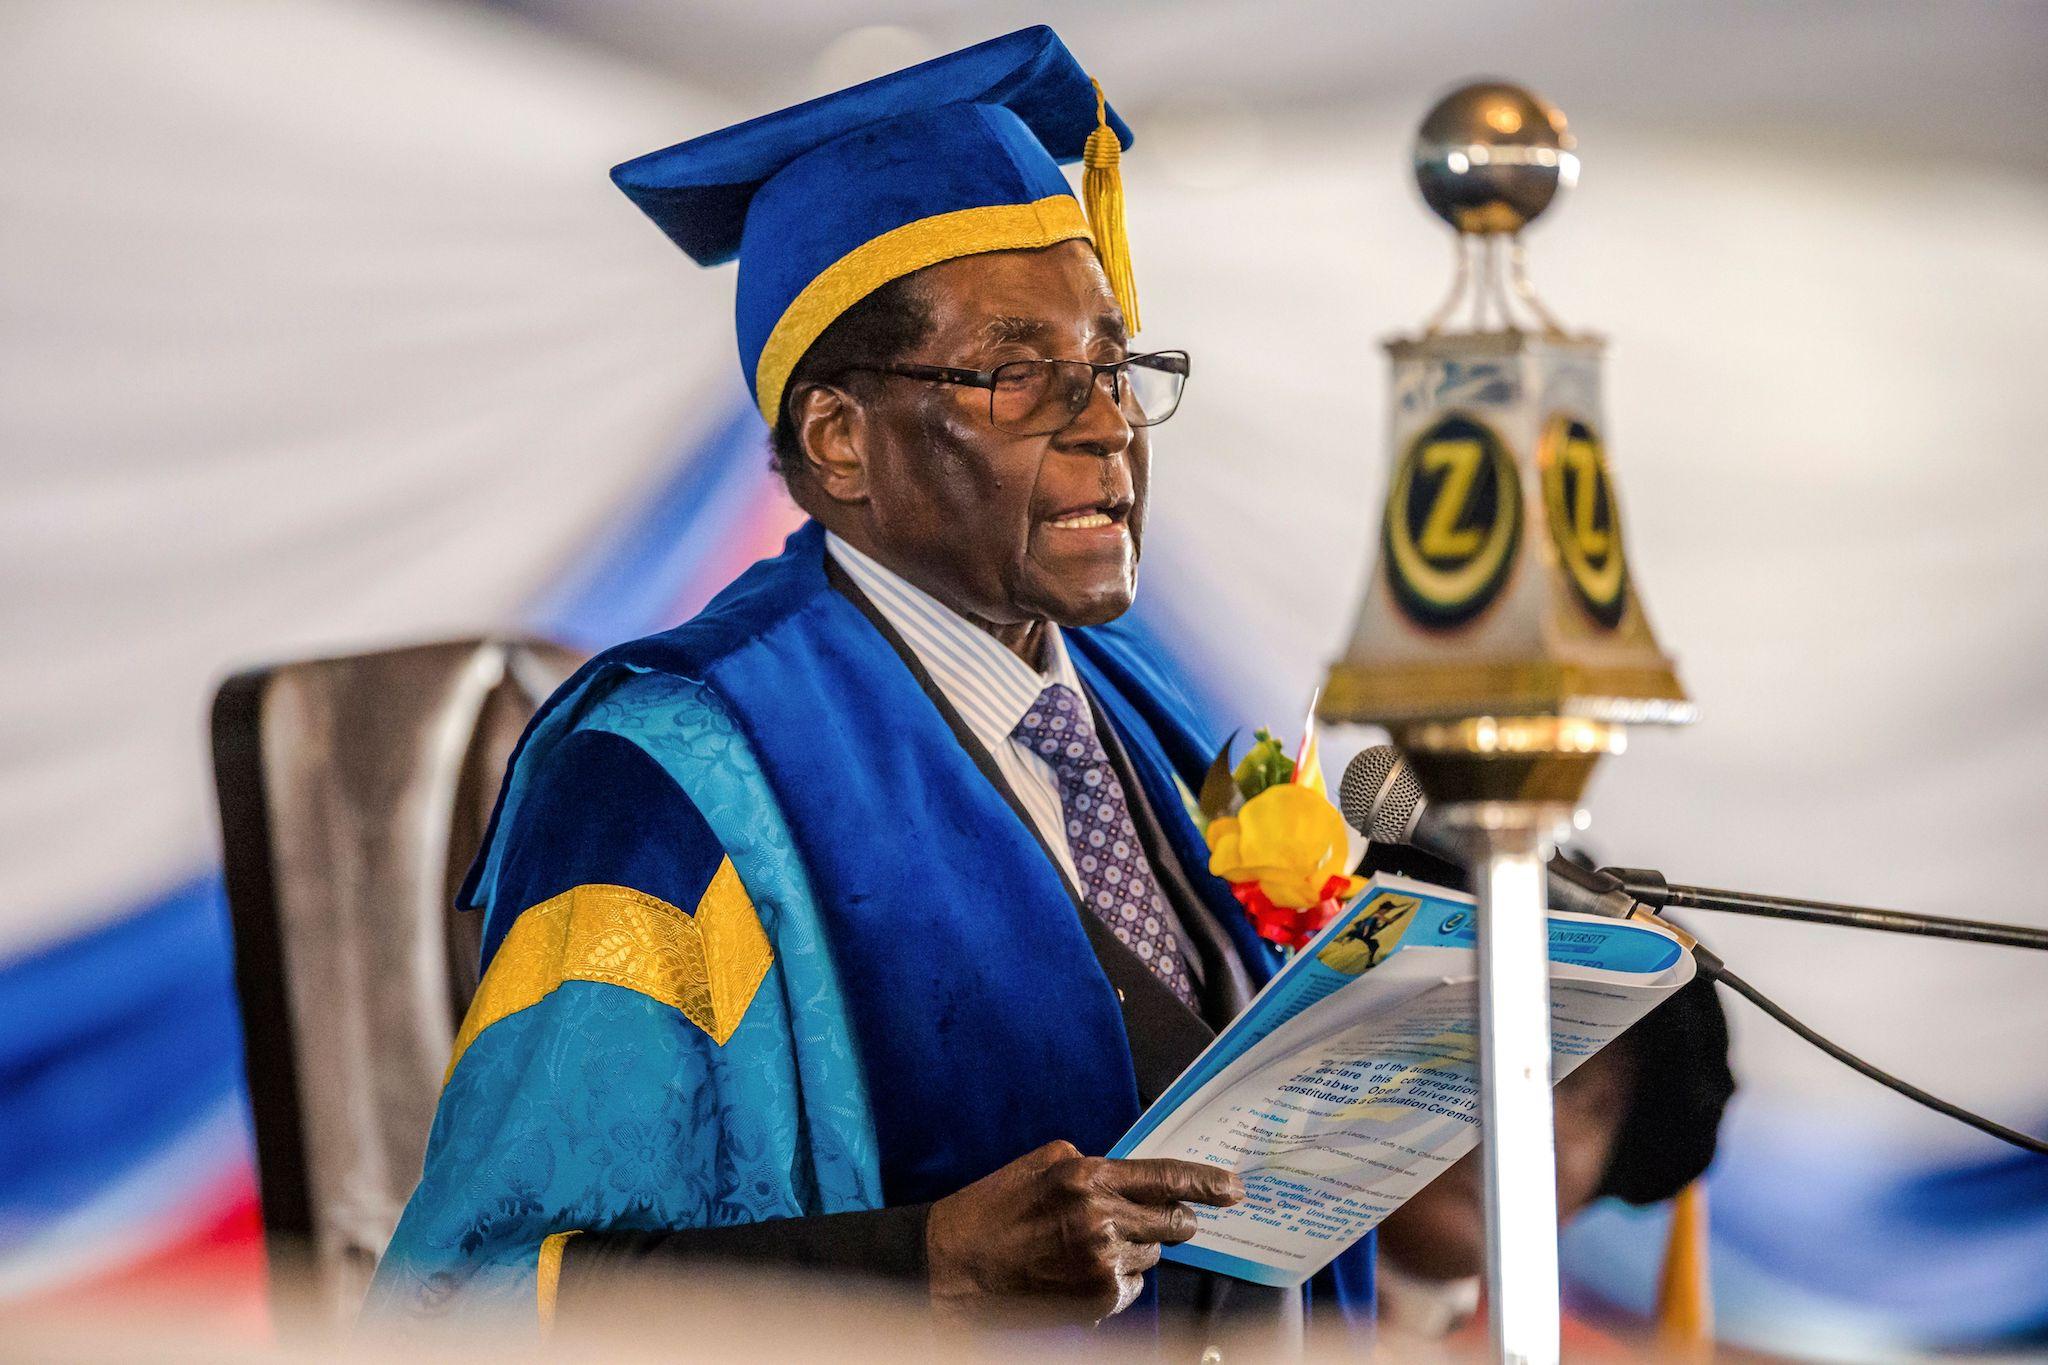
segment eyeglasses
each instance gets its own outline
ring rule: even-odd
[[[855,366],[851,369],[988,389],[990,423],[999,430],[1020,435],[1051,435],[1071,424],[1085,410],[1102,375],[1109,376],[1111,396],[1131,427],[1149,427],[1165,421],[1176,411],[1189,373],[1189,357],[1185,351],[1161,351],[1105,362],[1059,359],[1026,359],[1007,362],[986,371],[919,364]]]

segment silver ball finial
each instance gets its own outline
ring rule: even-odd
[[[1417,133],[1413,169],[1428,207],[1463,234],[1516,234],[1549,206],[1560,189],[1576,184],[1578,165],[1574,142],[1562,113],[1535,93],[1509,83],[1492,81],[1470,84],[1445,96],[1426,115]]]

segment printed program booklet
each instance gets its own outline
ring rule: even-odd
[[[1265,1285],[1300,1285],[1479,1141],[1478,969],[1472,897],[1414,880],[1381,874],[1271,981],[1112,1149],[1111,1157],[1173,1157],[1233,1168],[1245,1182],[1247,1198],[1229,1209],[1196,1208],[1200,1230],[1190,1242],[1164,1250],[1165,1257]],[[1550,914],[1553,1080],[1560,1079],[1693,978],[1693,957],[1671,933],[1648,924],[1555,912]]]

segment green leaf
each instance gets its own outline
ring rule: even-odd
[[[1256,743],[1237,767],[1234,774],[1235,785],[1247,802],[1270,787],[1284,784],[1292,779],[1294,764],[1281,745],[1264,727],[1255,732]]]

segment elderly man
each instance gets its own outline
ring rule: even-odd
[[[1299,1324],[1305,1298],[1158,1263],[1161,1247],[1192,1235],[1192,1204],[1228,1205],[1243,1194],[1232,1173],[1192,1163],[1100,1157],[1276,966],[1207,862],[1184,796],[1213,751],[1155,660],[1113,623],[1133,602],[1145,526],[1150,428],[1172,414],[1188,369],[1183,353],[1133,353],[1135,313],[1114,163],[1129,134],[1051,31],[1034,28],[626,163],[614,178],[678,244],[705,265],[737,256],[741,356],[805,527],[687,624],[601,654],[541,710],[515,758],[463,902],[484,912],[486,976],[456,1045],[422,1180],[377,1277],[381,1309],[502,1304],[545,1320],[627,1268],[744,1260],[900,1277],[952,1317]],[[1370,1246],[1361,1244],[1309,1287],[1318,1314],[1354,1316],[1370,1305]],[[1057,166],[1086,156],[1087,217]]]

